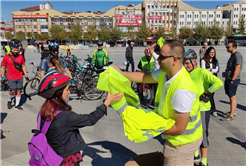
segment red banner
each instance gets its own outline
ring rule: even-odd
[[[116,15],[116,25],[119,26],[130,26],[128,25],[137,26],[141,26],[142,24],[142,16],[140,15]]]
[[[12,15],[12,18],[48,18],[48,15]]]
[[[147,19],[162,19],[162,16],[147,16]]]

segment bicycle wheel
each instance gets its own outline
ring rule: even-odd
[[[28,80],[30,81],[26,83],[24,87],[24,94],[28,97],[30,97],[36,95],[38,91],[38,88],[40,81],[38,78],[34,78],[30,80]]]
[[[89,100],[95,100],[101,98],[102,94],[103,96],[103,91],[102,91],[98,89],[97,88],[97,84],[98,80],[96,79],[97,78],[93,79],[85,85],[84,90],[84,96]]]
[[[131,87],[136,94],[138,94],[138,84],[134,82],[131,82]]]
[[[148,84],[141,84],[140,88],[139,89],[139,95],[140,103],[143,108],[148,108],[150,105],[153,99],[152,94],[152,90]]]

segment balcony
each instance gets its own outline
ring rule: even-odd
[[[63,22],[63,25],[68,25],[68,22]]]
[[[15,22],[15,25],[24,25],[26,23],[22,22]]]
[[[25,25],[32,25],[32,22],[25,22]]]
[[[32,29],[33,32],[38,32],[38,30],[36,29]]]
[[[32,25],[37,25],[37,22],[33,22]]]
[[[32,29],[26,29],[26,32],[32,32]]]
[[[40,25],[48,25],[48,22],[40,22]],[[60,23],[59,21],[58,23]]]

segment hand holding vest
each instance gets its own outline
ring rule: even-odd
[[[172,119],[166,119],[159,115],[154,112],[143,109],[140,108],[140,103],[139,98],[135,92],[131,88],[131,84],[129,80],[113,68],[109,67],[107,70],[100,74],[98,83],[97,88],[104,91],[108,91],[112,94],[119,92],[123,93],[124,97],[120,100],[111,103],[112,107],[117,111],[123,120],[124,131],[129,140],[134,141],[137,143],[146,141],[154,137],[159,135],[165,131],[171,128],[176,122]]]

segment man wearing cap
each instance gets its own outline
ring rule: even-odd
[[[134,43],[132,42],[130,42],[130,46],[129,46],[126,48],[125,57],[128,62],[126,66],[126,71],[128,71],[129,65],[130,64],[131,64],[132,70],[133,73],[134,71],[134,66],[133,53],[133,49]]]
[[[41,54],[41,60],[42,60],[47,57],[49,56],[50,52],[47,48],[48,48],[48,45],[46,44],[43,45],[44,48]]]
[[[107,65],[107,64],[109,61],[109,59],[107,51],[104,49],[103,48],[103,42],[99,41],[98,44],[98,49],[96,50],[95,51],[92,58],[91,65],[95,64],[96,68],[98,69],[102,69],[103,67],[103,66]]]
[[[16,92],[15,107],[18,110],[23,110],[23,108],[19,105],[21,97],[21,90],[23,87],[23,77],[22,72],[23,70],[27,83],[29,80],[26,69],[25,62],[23,57],[19,52],[19,46],[15,44],[11,46],[11,53],[6,55],[3,59],[1,68],[1,72],[2,80],[6,79],[5,78],[5,69],[7,66],[7,78],[9,83],[10,91],[8,97],[8,101],[7,105],[8,109],[11,109],[12,107],[12,97],[14,97],[14,95]]]

